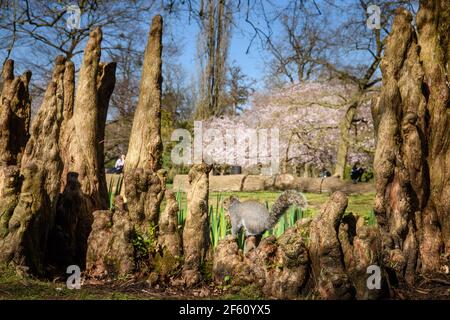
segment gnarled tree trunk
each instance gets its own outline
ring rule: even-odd
[[[99,27],[90,32],[89,40],[84,52],[83,62],[80,71],[75,98],[73,98],[73,91],[69,83],[74,80],[70,75],[66,78],[68,88],[67,92],[69,96],[64,106],[64,118],[60,140],[61,148],[61,156],[64,164],[64,168],[61,179],[61,196],[58,203],[55,232],[52,239],[53,245],[53,255],[56,265],[65,266],[72,264],[77,264],[84,267],[87,247],[87,241],[93,221],[93,211],[108,209],[108,199],[106,181],[103,160],[103,145],[106,116],[110,97],[114,88],[116,63],[100,63],[102,32]]]
[[[166,207],[163,213],[161,213],[159,221],[159,227],[158,244],[161,246],[164,253],[168,253],[174,257],[179,257],[182,253],[182,248],[181,237],[178,230],[178,215],[179,207],[175,195],[172,191],[167,190],[165,193],[166,203]]]
[[[381,94],[373,109],[377,130],[378,143],[375,156],[376,191],[375,213],[383,235],[383,263],[396,274],[398,280],[413,283],[416,272],[437,272],[449,264],[450,252],[450,142],[449,75],[450,49],[449,45],[450,25],[450,3],[445,0],[420,1],[420,8],[416,18],[418,34],[413,28],[411,14],[403,9],[398,9],[387,45],[385,55],[382,62],[383,84]]]
[[[28,87],[31,76],[31,72],[27,71],[19,77],[14,77],[14,60],[7,60],[2,71],[2,78],[3,84],[0,97],[0,163],[2,166],[9,165],[20,165],[21,159],[27,142],[29,138],[29,129],[31,113],[31,99],[29,95]]]
[[[29,131],[31,99],[29,95],[28,87],[31,76],[31,72],[26,72],[19,77],[14,77],[14,60],[7,60],[3,67],[2,74],[2,86],[0,96],[0,239],[3,239],[8,233],[9,225],[9,221],[17,203],[20,190],[20,162],[27,142],[29,138]]]
[[[316,288],[320,296],[327,299],[346,299],[353,298],[355,294],[355,290],[348,276],[345,271],[343,256],[337,232],[341,220],[348,204],[348,198],[343,194],[339,192],[334,193],[322,209],[320,216],[313,220],[310,227],[309,254],[311,258],[313,273],[317,281]]]
[[[116,207],[114,213],[102,210],[94,213],[94,228],[89,236],[87,261],[88,271],[92,276],[108,276],[126,275],[134,271],[146,271],[138,269],[141,264],[148,266],[156,252],[147,252],[143,258],[141,253],[135,255],[140,248],[134,248],[133,241],[137,234],[147,240],[150,224],[158,225],[160,206],[165,190],[165,171],[161,169],[162,142],[160,134],[161,98],[161,81],[162,28],[163,24],[161,16],[157,16],[153,19],[144,58],[139,99],[134,118],[124,173],[124,186],[126,201],[126,206],[122,205],[123,196],[116,197]],[[176,215],[177,205],[173,195],[169,193],[166,211],[161,217],[162,224],[160,242],[173,256],[180,255],[180,244],[177,238],[177,231],[173,220]]]
[[[124,189],[130,215],[137,228],[144,232],[150,223],[157,224],[159,215],[160,204],[164,195],[165,187],[165,176],[161,170],[162,142],[160,132],[161,122],[161,91],[162,75],[161,70],[162,38],[163,18],[158,15],[153,19],[145,52],[142,72],[139,98],[135,113],[124,173]]]
[[[107,210],[101,210],[94,212],[94,222],[92,226],[92,231],[89,236],[86,263],[86,270],[90,276],[97,277],[111,277],[126,276],[131,274],[135,271],[134,248],[132,243],[134,231],[133,225],[123,202],[122,198],[118,196],[115,201],[115,208],[114,212]]]
[[[66,60],[60,55],[56,60],[52,78],[47,88],[42,106],[33,122],[31,130],[31,136],[26,146],[22,160],[20,172],[22,179],[20,190],[10,218],[5,220],[3,237],[0,242],[1,261],[12,261],[18,265],[26,266],[32,272],[41,274],[45,272],[45,261],[47,254],[47,241],[48,235],[54,223],[56,208],[60,185],[60,177],[62,170],[62,163],[59,152],[59,137],[62,118],[64,97],[64,80],[66,71]],[[13,129],[10,134],[17,134]],[[2,196],[2,201],[6,200]]]
[[[8,62],[5,67],[2,100],[7,106],[2,110],[4,129],[0,138],[5,149],[5,164],[17,164],[20,168],[10,168],[1,174],[8,181],[2,181],[1,208],[2,236],[0,240],[1,261],[10,261],[28,268],[33,273],[43,274],[50,268],[64,269],[72,263],[84,267],[87,239],[91,227],[93,210],[107,208],[107,193],[103,161],[103,150],[100,146],[104,139],[104,129],[108,104],[115,82],[115,63],[100,64],[100,54],[101,30],[97,28],[91,32],[81,69],[76,97],[74,96],[75,86],[74,65],[62,57],[57,57],[52,78],[49,84],[41,108],[33,121],[31,136],[23,152],[23,147],[28,136],[29,102],[27,87],[30,75],[26,74],[20,78],[12,80],[12,62]]]
[[[205,258],[209,247],[209,219],[208,215],[209,173],[211,168],[208,164],[203,163],[198,165],[193,165],[189,173],[189,177],[190,189],[187,196],[188,209],[183,233],[183,248],[184,256],[183,277],[187,286],[191,286],[198,283],[201,279],[201,265]]]

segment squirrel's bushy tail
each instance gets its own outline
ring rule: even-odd
[[[287,190],[281,194],[273,205],[270,212],[269,223],[270,224],[269,228],[271,228],[277,223],[280,218],[287,210],[291,205],[295,205],[303,209],[307,208],[307,201],[303,194],[294,190]]]

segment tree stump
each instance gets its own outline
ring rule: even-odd
[[[201,272],[201,265],[205,260],[209,245],[209,217],[208,213],[209,177],[209,173],[211,169],[209,165],[202,163],[203,164],[193,165],[189,173],[189,179],[190,189],[187,196],[187,200],[188,206],[185,224],[183,232],[183,249],[184,255],[183,278],[188,287],[196,284],[202,279]]]
[[[47,88],[42,105],[32,124],[31,135],[23,154],[20,171],[21,181],[20,188],[17,184],[17,202],[14,209],[10,207],[10,218],[4,221],[3,237],[0,241],[0,246],[2,254],[1,261],[12,261],[18,265],[26,266],[31,272],[44,274],[47,254],[47,239],[54,222],[60,184],[60,175],[62,171],[62,163],[59,153],[59,139],[60,127],[62,119],[64,88],[65,59],[60,55],[56,60],[52,78]],[[15,135],[15,130],[9,133]],[[9,199],[1,198],[3,202]],[[16,180],[15,176],[9,179]]]
[[[29,94],[28,87],[31,76],[31,72],[28,71],[19,77],[14,76],[14,60],[7,60],[3,67],[2,74],[2,86],[0,94],[0,249],[6,246],[4,238],[7,237],[10,228],[9,223],[19,199],[20,187],[20,164],[29,136],[29,132],[31,100]],[[10,254],[4,250],[0,250],[0,261],[8,260]]]
[[[160,215],[159,224],[158,223],[159,228],[158,243],[161,247],[164,252],[169,254],[175,257],[180,257],[182,254],[182,246],[181,237],[178,228],[178,215],[179,207],[175,195],[172,191],[167,190],[165,193],[165,197],[167,202],[164,212]]]
[[[356,219],[351,213],[344,216],[348,201],[346,194],[336,191],[323,206],[320,214],[311,220],[301,220],[277,239],[273,236],[263,239],[258,246],[250,251],[245,255],[238,250],[236,239],[230,236],[220,242],[214,253],[213,273],[214,279],[217,283],[223,283],[227,278],[232,279],[232,284],[241,286],[254,285],[265,295],[284,299],[294,299],[306,294],[322,299],[375,299],[386,297],[388,293],[384,272],[380,272],[380,282],[382,286],[378,289],[369,288],[366,283],[369,276],[367,272],[369,266],[376,265],[382,270],[379,258],[380,245],[379,240],[379,233],[376,227],[365,226],[363,218]]]
[[[103,210],[94,212],[94,222],[92,226],[92,231],[89,237],[88,242],[87,261],[86,270],[89,275],[98,278],[111,278],[131,275],[135,272],[134,249],[132,242],[134,233],[134,227],[123,202],[122,198],[118,196],[115,201],[115,211]]]
[[[319,216],[312,221],[310,228],[309,253],[311,258],[313,274],[317,282],[316,289],[321,297],[327,299],[350,299],[354,297],[355,291],[351,282],[346,272],[341,249],[337,233],[339,225],[348,203],[347,197],[342,192],[335,192],[324,205]]]
[[[278,240],[273,236],[263,239],[258,246],[258,247],[250,251],[245,256],[238,248],[235,237],[229,236],[225,239],[220,241],[214,253],[213,274],[214,281],[219,284],[225,283],[230,280],[232,285],[244,287],[247,286],[255,286],[257,290],[266,296],[281,299],[293,299],[297,298],[307,284],[309,279],[309,262],[308,251],[300,233],[297,229],[293,228],[286,231]]]

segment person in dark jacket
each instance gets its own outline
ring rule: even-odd
[[[361,166],[360,168],[359,162],[356,162],[353,166],[350,175],[353,183],[355,184],[359,181],[360,183],[363,174],[364,172],[364,170]]]
[[[325,168],[323,167],[321,171],[319,176],[322,178],[324,178],[331,177],[331,172]]]

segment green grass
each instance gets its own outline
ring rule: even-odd
[[[259,299],[258,293],[250,287],[240,288],[239,292],[234,294],[228,294],[226,291],[220,294],[216,293],[210,296],[201,297],[192,293],[198,289],[186,290],[182,289],[179,291],[167,293],[163,290],[155,290],[143,287],[141,283],[125,285],[121,282],[106,283],[98,284],[83,284],[81,289],[68,290],[64,278],[57,281],[42,280],[27,276],[19,275],[12,267],[4,264],[0,264],[0,300],[132,300],[179,299]]]
[[[209,196],[210,239],[213,248],[215,248],[220,240],[231,234],[231,226],[225,212],[223,205],[223,200],[232,195],[238,196],[241,201],[250,200],[256,200],[266,204],[269,209],[282,192],[274,192],[262,191],[260,192],[211,192]],[[266,231],[263,237],[274,235],[278,238],[289,228],[295,225],[296,221],[305,217],[312,217],[320,212],[320,208],[328,199],[330,195],[322,194],[305,193],[308,203],[308,207],[306,211],[299,208],[291,207],[284,216],[281,217],[279,221],[273,229]],[[367,223],[371,225],[375,224],[375,218],[373,212],[374,193],[359,195],[349,195],[349,204],[346,212],[350,212],[365,217]],[[178,215],[178,222],[181,228],[183,227],[185,222],[187,209],[187,197],[186,193],[175,190],[176,194],[176,198],[180,209]],[[244,237],[242,231],[238,236],[238,244],[241,249],[244,249]]]
[[[214,204],[217,196],[219,195],[223,199],[233,195],[237,196],[241,201],[250,200],[256,200],[262,203],[267,203],[271,206],[276,200],[282,192],[273,191],[260,191],[256,192],[210,192],[209,197],[209,203],[210,205]],[[366,193],[368,194],[356,195],[349,195],[349,204],[346,211],[363,216],[367,216],[371,214],[375,197],[375,193]],[[313,216],[319,212],[322,205],[328,200],[329,196],[328,194],[305,193],[304,194],[308,202],[308,212]],[[174,190],[178,196],[181,194],[179,201],[180,208],[187,208],[186,199],[186,194],[178,190]]]
[[[365,221],[368,225],[372,226],[376,225],[376,218],[375,214],[373,210],[371,210],[365,217],[364,215]]]
[[[109,209],[112,210],[114,206],[114,200],[117,195],[120,195],[123,183],[123,175],[111,175],[110,178],[108,188],[108,193]]]
[[[109,285],[83,285],[81,290],[68,290],[64,279],[54,282],[46,281],[26,276],[20,276],[12,268],[0,264],[0,299],[53,299],[60,300],[121,299],[167,299],[192,297],[182,293],[175,296],[169,296],[162,293],[144,293],[138,288],[120,288]],[[230,227],[223,208],[223,199],[233,194],[243,200],[254,199],[271,207],[281,192],[265,192],[241,192],[223,193],[211,192],[209,197],[211,230],[210,234],[213,245],[217,245],[218,241],[230,233]],[[304,216],[313,216],[318,213],[322,204],[330,197],[325,194],[312,194],[305,194],[310,207],[304,213],[292,207],[276,226],[272,232],[278,237],[297,220]],[[375,224],[373,209],[374,193],[349,196],[349,205],[346,211],[364,216],[368,225]],[[237,292],[214,297],[222,299],[244,299],[248,298],[259,299],[258,293],[250,287],[241,289]],[[184,225],[186,214],[186,193],[177,192],[177,199],[181,209],[178,217],[180,225]],[[242,234],[239,239],[241,248],[243,248],[243,239]],[[117,180],[109,183],[110,187],[118,184]],[[265,236],[272,234],[268,232]]]
[[[231,226],[225,212],[222,201],[232,195],[238,196],[241,201],[250,200],[256,200],[266,204],[266,208],[270,208],[282,192],[259,191],[261,192],[211,192],[209,196],[210,239],[213,249],[217,246],[219,241],[231,233]],[[315,216],[320,211],[320,207],[328,200],[329,195],[325,194],[305,193],[308,203],[308,207],[305,211],[299,208],[291,207],[284,216],[282,216],[274,228],[265,232],[262,238],[272,235],[279,237],[289,228],[295,225],[296,221],[302,218]],[[375,225],[375,218],[373,210],[374,193],[359,195],[350,195],[347,211],[363,216],[369,225]],[[110,210],[114,205],[114,199],[121,191],[123,180],[123,176],[111,175],[109,182],[108,193]],[[178,217],[178,224],[182,229],[186,220],[187,206],[187,195],[179,190],[175,190],[179,208]],[[238,243],[240,248],[244,249],[245,238],[242,232],[238,236]],[[163,210],[165,202],[160,209]]]
[[[225,196],[220,193],[214,193],[209,199],[209,211],[210,239],[212,247],[216,248],[220,240],[224,239],[226,236],[231,234],[231,225],[228,218],[226,217],[226,213],[223,204],[223,200],[228,196]],[[274,234],[277,238],[283,234],[286,230],[294,225],[297,220],[310,215],[309,210],[303,211],[298,208],[291,207],[285,215],[283,215],[275,227],[271,230],[266,231],[263,238]],[[187,207],[186,194],[179,191],[176,194],[176,198],[179,206],[178,219],[179,226],[183,229],[186,217]],[[244,249],[245,239],[243,229],[238,236],[238,244],[241,249]],[[270,209],[272,203],[266,202],[266,206]]]
[[[117,292],[111,288],[103,286],[93,287],[95,286],[84,286],[79,290],[74,289],[72,290],[68,289],[65,282],[53,282],[40,280],[29,276],[21,276],[11,267],[4,264],[0,264],[0,300],[5,299],[40,300],[48,299],[57,300],[86,300],[101,299],[105,300],[114,299],[142,299],[144,298],[136,294],[124,292]]]

